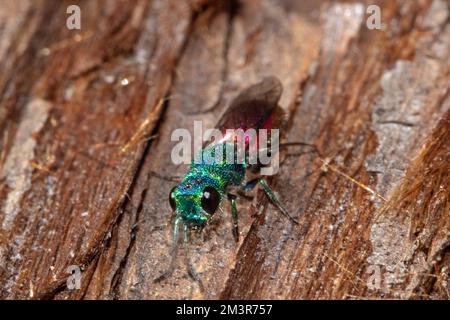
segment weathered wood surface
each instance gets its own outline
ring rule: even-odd
[[[374,1],[381,6],[383,30],[369,30],[366,26],[366,3],[255,0],[238,2],[158,0],[114,1],[81,1],[82,31],[69,31],[65,26],[67,6],[75,1],[1,1],[0,7],[0,297],[33,299],[254,298],[318,299],[367,298],[449,298],[450,238],[449,214],[450,178],[450,22],[449,3],[443,0],[403,1]],[[284,129],[288,141],[302,141],[317,144],[323,158],[312,154],[285,158],[279,174],[269,181],[287,207],[301,221],[299,226],[292,225],[272,207],[260,191],[252,201],[239,201],[241,241],[236,245],[232,237],[230,216],[218,214],[201,234],[192,234],[190,253],[205,285],[204,293],[187,275],[182,249],[174,276],[159,284],[152,282],[169,264],[171,210],[168,204],[168,193],[175,183],[155,176],[182,175],[187,167],[172,165],[170,134],[176,127],[192,130],[194,119],[212,127],[229,102],[241,89],[267,75],[277,75],[285,85],[281,103],[289,115],[289,126]],[[82,267],[81,290],[66,289],[66,268],[72,264]],[[381,286],[371,286],[379,269]]]

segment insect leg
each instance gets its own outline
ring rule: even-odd
[[[228,193],[228,200],[230,201],[232,218],[233,224],[233,235],[235,239],[236,242],[239,242],[239,235],[238,218],[238,214],[236,200],[236,195]]]
[[[195,281],[199,284],[201,290],[203,291],[203,285],[201,280],[200,277],[195,269],[190,258],[189,246],[188,237],[188,226],[185,224],[183,224],[183,239],[185,254],[187,268],[189,276]]]
[[[264,190],[266,194],[271,201],[281,212],[284,215],[292,221],[293,223],[298,224],[298,221],[290,215],[288,211],[282,206],[280,202],[276,196],[267,184],[265,180],[259,177],[258,182],[260,183]]]
[[[182,220],[182,218],[177,216],[173,224],[173,235],[171,255],[171,260],[169,268],[162,274],[157,278],[153,281],[156,283],[168,278],[173,272],[175,268],[176,257],[178,252],[179,232],[179,225]]]

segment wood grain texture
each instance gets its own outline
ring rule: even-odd
[[[0,2],[0,236],[0,297],[6,299],[328,299],[391,298],[414,299],[449,299],[450,237],[450,5],[446,0],[394,1],[374,1],[381,7],[383,30],[369,30],[366,25],[368,2],[299,1],[285,0],[207,1],[145,0],[123,1],[81,1],[82,31],[71,31],[66,28],[66,8],[75,1],[16,1]],[[253,193],[251,199],[238,198],[240,243],[234,243],[228,203],[202,232],[192,232],[189,252],[181,249],[173,276],[157,285],[152,281],[169,266],[171,212],[167,195],[176,182],[167,177],[183,175],[188,166],[172,164],[170,135],[175,128],[193,129],[193,121],[202,119],[204,127],[213,127],[231,100],[245,87],[273,74],[282,80],[284,88],[280,103],[290,120],[283,130],[287,141],[301,141],[315,144],[321,153],[296,156],[300,149],[283,150],[281,171],[268,181],[290,212],[299,219],[299,226],[289,223],[268,201],[261,190]],[[70,264],[82,268],[81,289],[69,290],[66,284]],[[204,291],[189,277],[183,260],[189,254],[204,281]]]

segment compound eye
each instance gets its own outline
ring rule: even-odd
[[[220,200],[220,195],[218,191],[212,187],[206,187],[203,191],[201,202],[202,209],[206,212],[211,215],[214,214],[214,213],[219,205],[221,198]]]
[[[173,210],[175,211],[176,207],[176,205],[174,193],[177,187],[176,186],[172,188],[169,195],[169,202],[172,209]]]

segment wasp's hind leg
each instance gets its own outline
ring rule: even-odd
[[[268,185],[264,179],[259,177],[255,179],[251,180],[244,185],[244,190],[250,190],[254,188],[258,183],[262,186],[265,193],[268,197],[271,202],[279,209],[281,213],[287,217],[292,222],[298,225],[298,221],[290,215],[288,211],[284,208],[279,200],[275,194]]]
[[[186,263],[189,276],[195,281],[198,283],[201,291],[204,291],[203,283],[202,283],[201,279],[192,262],[190,258],[189,244],[188,233],[189,230],[187,225],[183,223],[183,239],[185,254]]]
[[[153,281],[156,283],[166,279],[171,276],[175,268],[175,264],[178,251],[179,235],[179,226],[181,222],[182,224],[182,219],[181,217],[177,217],[174,221],[173,226],[173,236],[171,254],[171,261],[168,269],[162,274],[157,278]]]

